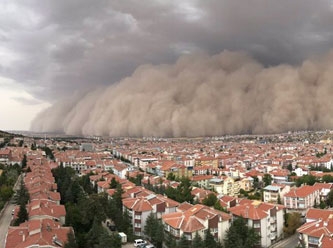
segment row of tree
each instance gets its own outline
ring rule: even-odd
[[[132,228],[128,212],[122,213],[122,201],[121,197],[122,193],[121,185],[117,184],[115,193],[112,200],[105,194],[96,194],[96,188],[91,185],[89,178],[90,174],[80,177],[76,177],[74,169],[67,167],[63,167],[62,165],[52,171],[58,185],[58,191],[60,192],[62,204],[65,204],[66,210],[66,226],[72,226],[75,232],[76,240],[72,237],[69,237],[69,241],[65,247],[68,248],[77,248],[75,247],[88,248],[93,247],[100,248],[104,247],[121,248],[121,240],[116,232],[111,232],[103,223],[108,219],[112,219],[117,227],[117,230],[126,233],[129,241],[134,240]]]
[[[17,164],[16,164],[12,166],[6,166],[2,164],[0,164],[0,169],[2,172],[0,175],[0,210],[4,207],[5,203],[12,197],[14,193],[13,188],[21,172],[21,167]]]

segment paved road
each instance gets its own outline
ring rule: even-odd
[[[1,212],[0,215],[0,247],[5,247],[5,241],[8,230],[8,228],[12,219],[12,210],[14,209],[15,205],[15,204],[10,201],[8,203]],[[14,191],[16,191],[18,190],[20,186],[21,176],[20,176],[17,181],[14,187]]]
[[[275,244],[269,247],[272,248],[293,248],[297,247],[298,243],[298,234],[295,234],[290,237],[282,240]]]
[[[2,214],[0,217],[0,247],[5,247],[5,241],[8,229],[9,226],[12,219],[12,210],[13,210],[15,205],[11,203],[9,203],[3,210]]]

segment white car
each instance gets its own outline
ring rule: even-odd
[[[134,239],[134,247],[140,247],[140,246],[145,244],[148,243],[144,240],[140,239],[136,239],[135,241]]]

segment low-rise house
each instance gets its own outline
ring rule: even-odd
[[[319,190],[319,197],[320,199],[318,200],[325,202],[327,199],[329,193],[333,188],[333,184],[331,183],[318,183],[318,182],[314,184],[314,187],[317,187]]]
[[[328,218],[330,219],[324,220],[320,219],[318,220],[306,223],[297,229],[297,231],[299,234],[299,240],[303,247],[324,248],[329,248],[333,247],[333,218]]]
[[[327,220],[331,218],[333,218],[333,210],[323,209],[311,208],[307,210],[305,217],[306,223],[311,222],[319,220]]]
[[[195,205],[190,207],[191,208],[185,207],[185,211],[178,211],[174,213],[165,214],[161,217],[165,227],[165,231],[172,235],[175,239],[179,239],[183,234],[189,242],[194,238],[197,232],[203,239],[206,230],[209,230],[216,240],[222,241],[225,236],[228,229],[231,218],[229,214],[216,210],[200,204]]]
[[[65,225],[66,210],[64,206],[65,205],[58,205],[51,201],[47,200],[33,200],[27,205],[27,209],[29,216],[29,220],[40,219],[51,219],[61,223],[61,225]]]
[[[5,244],[5,248],[36,247],[36,248],[43,247],[54,248],[63,247],[67,240],[67,236],[69,232],[75,233],[74,232],[72,227],[62,227],[59,223],[54,221],[50,219],[35,219],[23,223],[16,227],[9,227],[7,235]]]
[[[285,169],[277,169],[270,172],[270,173],[272,177],[273,182],[279,184],[283,183],[288,182],[288,175],[290,174],[289,170]]]

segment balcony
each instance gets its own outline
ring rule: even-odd
[[[277,233],[276,232],[272,232],[272,234],[271,232],[269,236],[270,238],[272,240],[276,239],[277,235]]]
[[[270,228],[271,233],[272,232],[276,232],[276,225],[271,225]]]

